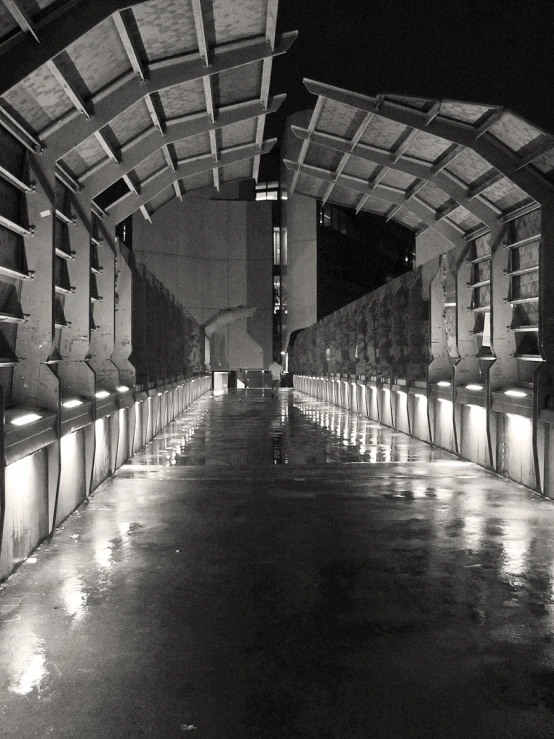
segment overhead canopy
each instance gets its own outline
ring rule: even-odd
[[[44,156],[58,161],[57,175],[93,198],[123,177],[129,189],[124,208],[120,200],[113,208],[124,217],[140,207],[146,217],[161,204],[190,190],[236,179],[257,178],[260,154],[271,149],[271,142],[263,142],[265,115],[276,110],[285,97],[268,98],[273,56],[286,52],[297,34],[276,35],[278,0],[141,0],[80,0],[27,2],[23,0],[0,0],[0,29],[2,76],[0,87],[0,122],[32,151],[44,150]]]
[[[501,223],[538,208],[554,195],[554,138],[511,111],[495,106],[385,94],[369,97],[306,79],[306,88],[318,98],[307,127],[292,126],[292,130],[302,143],[294,160],[284,159],[290,173],[289,196],[296,192],[393,219],[419,233],[432,227],[454,245],[494,229]]]

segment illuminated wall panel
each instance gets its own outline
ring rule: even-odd
[[[17,565],[21,564],[40,541],[48,535],[48,495],[47,482],[48,472],[47,453],[45,449],[33,455],[23,458],[5,468],[5,494],[6,504],[2,542],[2,550],[0,554],[0,579],[7,576]]]

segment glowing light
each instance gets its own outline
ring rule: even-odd
[[[66,612],[72,617],[78,620],[85,614],[87,602],[87,596],[84,590],[82,581],[79,576],[70,576],[64,582],[61,589],[61,594]]]
[[[34,413],[28,413],[13,419],[11,422],[13,425],[20,426],[26,425],[33,422],[41,419],[42,417],[41,415]]]
[[[441,387],[449,387],[451,386],[451,382],[446,380],[442,380],[437,382],[437,385]]]
[[[159,392],[157,393],[158,397],[162,396],[162,392]]]
[[[105,390],[100,390],[95,393],[96,398],[101,399],[108,397],[110,395],[109,391]]]
[[[408,394],[404,391],[402,390],[398,390],[396,391],[398,395],[402,395],[405,396]]]
[[[427,396],[425,394],[419,393],[415,393],[414,396],[421,399],[426,400],[427,400]]]
[[[483,390],[483,386],[480,384],[470,384],[466,385],[466,387],[467,390],[478,391]]]
[[[125,393],[129,391],[130,388],[128,386],[124,385],[121,385],[117,387],[117,391],[121,393]]]
[[[44,653],[41,651],[32,655],[24,667],[16,682],[8,687],[9,692],[15,693],[19,695],[27,695],[35,688],[39,689],[41,684],[47,673]]]
[[[451,401],[447,399],[442,398],[438,398],[438,401],[441,403],[452,406],[452,401]]]
[[[527,395],[527,393],[521,390],[513,389],[509,389],[505,391],[504,390],[504,394],[511,397],[516,397],[520,398],[528,396]]]
[[[69,399],[65,401],[62,403],[63,407],[68,408],[68,409],[77,407],[82,405],[83,401],[77,398],[73,398],[75,399]]]
[[[386,393],[390,393],[390,388],[386,387],[384,387],[383,390]]]

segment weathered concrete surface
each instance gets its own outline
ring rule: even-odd
[[[158,442],[97,491],[91,500],[0,591],[0,737],[100,738],[193,736],[214,739],[344,739],[376,737],[554,737],[554,505],[522,488],[378,426],[290,391],[274,402],[254,392],[198,400],[164,435],[167,454]],[[374,464],[347,463],[366,455],[372,443],[388,461]],[[317,424],[318,412],[332,422],[333,432]]]

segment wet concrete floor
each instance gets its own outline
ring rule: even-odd
[[[554,504],[523,488],[377,424],[292,391],[282,391],[278,401],[253,391],[201,398],[89,500],[0,590],[0,737],[103,738],[196,736],[212,739],[315,739],[485,737],[554,737]]]

